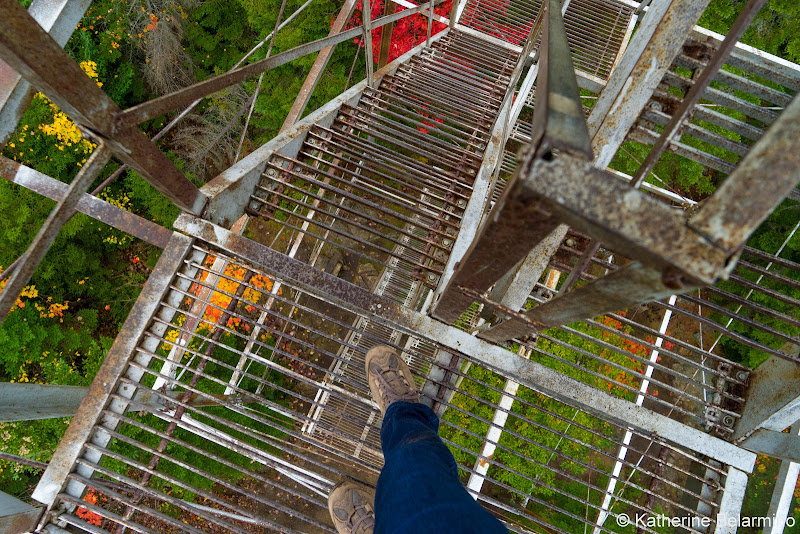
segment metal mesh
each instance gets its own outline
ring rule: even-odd
[[[383,80],[378,90],[367,90],[356,107],[344,105],[331,128],[313,127],[296,158],[273,156],[252,197],[248,211],[291,235],[291,245],[279,240],[273,246],[318,267],[410,306],[418,296],[419,282],[434,288],[445,266],[486,147],[491,127],[506,89],[517,54],[480,42],[474,37],[454,32]],[[392,272],[390,279],[381,276],[386,269]]]
[[[79,507],[60,518],[87,531],[113,532],[121,525],[138,532],[193,532],[330,531],[325,498],[332,485],[348,476],[373,484],[382,464],[377,434],[382,418],[370,399],[363,371],[364,352],[375,343],[388,344],[409,360],[423,392],[436,364],[437,342],[371,324],[367,318],[348,312],[199,243],[188,257],[131,360],[124,377],[112,387],[112,401],[128,404],[127,414],[110,404],[97,424],[60,500]],[[460,364],[446,369],[458,378],[453,395],[444,397],[441,434],[458,459],[465,484],[475,477],[483,479],[478,499],[516,531],[571,532],[583,523],[591,526],[602,512],[635,514],[656,510],[713,519],[718,495],[703,497],[700,488],[709,470],[723,477],[724,466],[714,465],[679,446],[628,429],[520,386],[510,403],[502,397],[510,395],[508,380],[460,354]],[[489,428],[503,429],[493,454],[479,459]],[[603,504],[603,495],[611,478],[617,481],[614,501]],[[602,530],[618,531],[614,521],[607,521]],[[121,390],[138,389],[133,401]],[[498,415],[508,416],[500,425]]]
[[[605,0],[570,0],[564,15],[564,22],[573,60],[577,69],[602,79],[607,79],[616,60],[631,23],[635,10],[627,5]],[[540,11],[542,3],[538,0],[530,2],[499,0],[469,0],[459,21],[466,26],[518,46],[523,45],[533,26],[533,22]]]

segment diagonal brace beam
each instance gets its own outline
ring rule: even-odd
[[[110,153],[101,142],[73,181],[66,195],[52,211],[22,258],[21,262],[12,275],[0,295],[0,325],[16,302],[20,293],[56,238],[62,227],[73,215],[80,199],[110,158]]]
[[[12,68],[43,93],[76,123],[91,131],[94,136],[102,140],[111,151],[122,161],[128,164],[170,200],[184,210],[197,214],[202,211],[206,198],[171,161],[136,127],[120,127],[114,120],[121,110],[31,16],[16,0],[0,0],[0,20],[4,21],[0,29],[0,57]]]

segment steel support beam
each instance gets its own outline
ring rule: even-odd
[[[335,44],[321,50],[317,56],[312,67],[301,88],[280,130],[281,133],[287,130],[299,120],[303,113],[316,87],[320,80],[335,49]],[[343,30],[353,14],[356,5],[359,0],[346,0],[341,9],[330,30],[329,37],[338,34]],[[389,24],[382,29],[389,27]]]
[[[83,193],[74,209],[133,236],[159,248],[164,248],[172,235],[171,231],[159,225],[89,194]],[[69,189],[69,185],[0,155],[0,177],[57,202],[61,202],[66,196]]]
[[[381,40],[378,63],[378,68],[384,67],[389,61],[393,29],[394,29],[394,22],[381,27]],[[396,11],[397,5],[393,0],[385,0],[383,15],[385,16],[393,14]]]
[[[773,430],[759,429],[744,440],[740,442],[741,446],[756,453],[769,456],[796,463],[800,463],[800,437],[795,433],[778,432]]]
[[[52,505],[81,453],[85,443],[106,406],[112,393],[112,387],[125,372],[145,329],[150,323],[168,290],[176,272],[183,264],[184,259],[191,248],[193,239],[174,232],[169,244],[161,256],[114,342],[82,402],[77,415],[71,422],[32,496],[36,500],[48,506]],[[129,398],[135,393],[130,391]]]
[[[0,422],[23,421],[74,416],[78,408],[89,389],[88,387],[27,383],[0,383]],[[227,403],[248,404],[259,402],[259,398],[228,393],[189,399],[188,404],[195,406],[209,406]],[[148,389],[135,392],[134,399],[137,403],[163,410],[170,407],[162,398],[151,394]],[[173,398],[181,398],[183,391],[167,391],[166,395]]]
[[[174,224],[176,228],[211,244],[318,298],[408,334],[434,340],[451,352],[463,354],[484,366],[526,387],[550,396],[648,434],[653,434],[750,473],[755,463],[756,455],[737,446],[639,406],[596,389],[536,362],[516,357],[503,348],[486,342],[456,328],[447,325],[318,269],[210,223],[183,213]]]
[[[748,480],[747,474],[733,466],[729,466],[725,482],[724,490],[720,503],[717,516],[717,522],[714,534],[736,534],[738,528],[741,511]]]
[[[42,512],[42,507],[34,507],[10,495],[0,491],[0,532],[11,534],[31,532],[35,529],[38,520]]]
[[[635,261],[617,271],[554,299],[481,333],[479,337],[498,342],[531,334],[542,328],[551,327],[657,299],[704,285],[711,285],[724,276],[732,266],[728,255],[708,243],[702,235],[687,226],[683,213],[619,181],[585,161],[564,154],[549,162],[529,154],[520,167],[527,174],[519,180],[515,193],[520,206],[514,216],[529,221],[536,220],[541,227],[554,228],[557,223],[565,223],[593,237],[612,249]],[[496,225],[510,224],[507,218],[495,217]],[[513,234],[516,242],[527,234]],[[475,287],[466,287],[476,293]]]
[[[683,126],[687,116],[694,107],[726,61],[739,39],[758,13],[767,0],[750,0],[741,12],[721,44],[692,85],[681,102],[680,106],[672,115],[660,136],[647,155],[632,182],[633,187],[638,187],[643,183],[655,166],[663,153]]]
[[[134,126],[205,97],[228,87],[242,82],[263,72],[268,71],[311,53],[318,52],[326,48],[364,35],[364,27],[361,26],[310,42],[220,75],[216,76],[166,95],[148,101],[126,110],[117,118],[121,126]],[[419,6],[371,21],[370,28],[374,29],[418,13],[427,9],[427,3]],[[443,1],[438,0],[437,4]]]
[[[482,294],[524,259],[538,243],[545,239],[560,223],[547,212],[528,209],[531,198],[524,194],[524,181],[519,178],[525,171],[519,166],[495,205],[444,286],[432,310],[432,315],[446,323],[453,323],[473,301],[473,297],[461,291],[462,286]],[[550,0],[542,14],[537,18],[522,53],[508,90],[512,94],[532,44],[541,28],[541,57],[538,69],[538,111],[534,117],[531,151],[551,152],[555,148],[590,159],[591,150],[582,109],[559,2]],[[451,259],[459,257],[454,246]],[[494,126],[505,131],[505,123]],[[480,199],[477,189],[473,193],[474,198]],[[464,241],[460,232],[458,240]]]
[[[28,11],[44,30],[49,33],[59,46],[64,47],[90,4],[90,0],[35,0],[30,6]],[[22,77],[4,62],[0,59],[0,147],[2,147],[16,128],[35,91]]]
[[[529,296],[548,266],[551,258],[556,251],[566,235],[568,230],[567,225],[560,225],[535,246],[519,266],[495,284],[488,297],[491,301],[497,301],[515,311],[520,310],[526,303]]]
[[[119,159],[128,164],[170,200],[184,210],[197,214],[201,212],[206,199],[181,171],[136,127],[125,127],[114,120],[122,111],[22,7],[16,0],[0,0],[0,20],[4,21],[0,29],[0,55],[12,68],[43,93],[77,124],[91,131],[93,135],[103,141]]]
[[[20,421],[64,417],[72,417],[88,389],[87,387],[17,383],[0,383],[0,422]]]
[[[781,464],[776,480],[774,489],[767,515],[770,519],[770,523],[764,528],[764,534],[782,534],[784,530],[789,513],[791,510],[791,505],[800,472],[800,462],[795,462],[784,460]],[[800,420],[791,427],[790,433],[796,439],[800,439]]]
[[[607,167],[642,111],[649,101],[653,92],[676,56],[681,50],[687,36],[707,6],[710,0],[663,0],[650,6],[635,34],[596,102],[588,119],[589,132],[592,138],[592,146],[595,156],[595,164],[602,169]]]
[[[741,417],[735,427],[733,437],[734,442],[741,443],[759,429],[764,429],[781,432],[800,419],[800,366],[795,362],[772,356],[758,367],[751,375],[747,398]]]
[[[305,139],[306,134],[313,124],[329,128],[344,103],[355,107],[367,85],[363,80],[327,103],[272,139],[226,170],[205,185],[201,191],[210,198],[204,217],[214,223],[227,228],[242,216],[267,162],[273,154],[278,154],[291,158],[296,157]],[[394,72],[400,65],[422,50],[424,45],[420,44],[388,65],[377,71],[376,75],[379,79]],[[450,30],[446,29],[432,37],[434,41],[443,38]]]
[[[731,251],[740,248],[749,236],[784,198],[796,187],[800,179],[800,100],[796,97],[792,102],[711,197],[705,202],[690,220],[690,226],[721,248]],[[764,176],[769,176],[769,180],[764,180]]]

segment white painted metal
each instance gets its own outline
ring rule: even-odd
[[[716,528],[714,534],[735,534],[737,531],[748,479],[747,474],[733,467],[729,467],[725,483],[724,490],[718,511]]]
[[[783,460],[780,466],[767,515],[769,519],[769,523],[764,529],[764,534],[782,534],[784,531],[797,484],[800,473],[800,463]],[[800,420],[792,426],[790,434],[800,437]]]

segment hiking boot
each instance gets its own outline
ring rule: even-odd
[[[373,398],[384,415],[388,406],[398,401],[418,402],[420,395],[413,378],[412,372],[404,360],[388,346],[376,346],[366,353],[365,363],[369,385]]]
[[[346,481],[335,486],[328,498],[328,508],[335,527],[339,534],[373,534],[375,519],[373,506],[374,500],[374,492],[365,487],[350,481]]]

